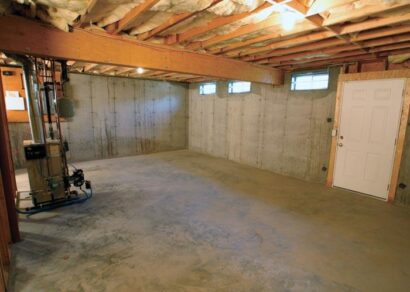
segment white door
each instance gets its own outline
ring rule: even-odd
[[[341,103],[340,127],[337,136],[337,146],[333,185],[335,186],[387,199],[389,185],[392,172],[396,141],[401,113],[405,79],[383,79],[381,80],[352,81],[344,82]]]

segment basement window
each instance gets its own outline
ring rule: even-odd
[[[291,91],[306,90],[319,90],[328,89],[329,78],[329,74],[328,70],[318,70],[320,71],[298,72],[292,73],[291,82]]]
[[[206,95],[215,94],[216,92],[216,83],[203,83],[199,85],[199,91],[200,95]]]
[[[230,81],[228,85],[228,93],[232,94],[235,93],[247,93],[251,92],[251,82],[239,81]]]

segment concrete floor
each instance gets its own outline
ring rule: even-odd
[[[391,205],[371,198],[286,177],[231,162],[185,151],[79,163],[95,187],[95,198],[82,205],[68,207],[51,212],[20,219],[23,241],[13,246],[14,260],[10,283],[11,291],[410,291],[410,209]],[[17,178],[21,188],[27,188],[27,176],[20,171]]]

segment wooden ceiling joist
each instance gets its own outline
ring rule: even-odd
[[[288,37],[295,34],[304,33],[315,30],[317,27],[310,25],[308,30],[304,25],[300,25],[302,26],[297,26],[294,30],[285,33],[283,32],[277,32],[271,33],[257,37],[232,43],[226,46],[221,47],[217,48],[212,48],[206,51],[213,54],[223,54],[230,57],[235,57],[240,56],[242,51],[249,47],[253,47],[253,45],[271,40],[281,41],[281,38]],[[266,47],[264,46],[258,46],[261,47]]]
[[[368,17],[380,13],[386,13],[392,10],[403,8],[410,5],[409,1],[405,0],[406,1],[397,1],[397,3],[391,2],[394,4],[379,5],[381,4],[374,5],[370,5],[369,7],[361,9],[354,9],[343,14],[338,14],[332,17],[332,15],[324,20],[323,26],[329,26],[348,21],[356,19],[359,19],[363,17]],[[390,3],[390,1],[386,1],[386,3]]]
[[[86,10],[85,14],[83,14],[75,25],[76,27],[80,27],[86,23],[88,19],[89,14],[91,13],[98,1],[99,0],[90,0],[88,4],[87,10]]]
[[[360,50],[355,50],[349,51],[344,51],[340,53],[336,52],[332,55],[325,56],[312,58],[297,59],[301,57],[295,57],[291,59],[287,59],[286,61],[277,61],[276,64],[270,64],[276,67],[287,65],[301,64],[314,62],[329,59],[347,57],[361,55],[364,53]],[[402,43],[382,46],[371,48],[367,51],[367,54],[372,54],[389,51],[394,51],[400,49],[410,49],[410,42]]]
[[[155,4],[156,4],[161,0],[145,0],[145,1],[140,4],[139,4],[128,12],[123,18],[116,22],[107,26],[106,29],[109,33],[116,34],[127,28],[128,25],[130,24],[141,15],[145,12],[152,8]]]
[[[140,40],[145,40],[149,39],[182,22],[208,9],[223,1],[224,0],[213,0],[210,5],[203,9],[190,13],[183,13],[172,16],[165,22],[157,27],[147,32],[138,35],[137,39]]]
[[[347,45],[343,46],[339,45],[338,46],[325,44],[332,40],[327,40],[329,41],[323,41],[324,47],[326,49],[318,50],[316,49],[319,48],[314,46],[315,50],[310,51],[308,55],[305,50],[300,53],[288,54],[281,56],[267,59],[264,63],[269,64],[278,64],[282,61],[295,60],[305,57],[313,56],[322,54],[325,55],[329,55],[349,51],[356,50],[359,48],[355,45]],[[388,37],[364,42],[361,43],[361,47],[368,48],[376,47],[394,43],[400,43],[410,41],[410,34],[404,34],[406,35],[392,36]],[[306,45],[304,48],[307,49]]]
[[[118,67],[115,66],[106,66],[102,68],[99,71],[99,73],[104,74],[106,74],[113,71]]]
[[[137,67],[141,67],[149,69],[220,78],[243,80],[271,84],[283,84],[283,72],[231,59],[189,51],[134,41],[124,38],[94,33],[81,29],[75,29],[69,33],[29,20],[20,17],[10,16],[0,16],[0,25],[3,31],[0,35],[0,51],[35,55],[77,61],[98,63],[106,65]]]
[[[376,30],[372,31],[358,33],[357,35],[351,37],[351,40],[356,42],[359,41],[378,38],[393,35],[401,34],[410,32],[410,25],[399,25],[401,26],[393,27],[389,27]]]
[[[173,35],[168,37],[165,44],[172,45],[186,41],[204,34],[215,29],[251,16],[271,9],[271,4],[265,2],[265,3],[260,6],[254,10],[250,12],[246,12],[238,14],[220,17],[217,17],[204,25],[192,28],[182,33]]]
[[[281,66],[278,68],[289,70],[295,70],[303,68],[306,69],[310,68],[314,68],[332,65],[334,66],[342,64],[351,63],[361,61],[375,61],[388,57],[386,56],[395,55],[409,53],[410,49],[402,49],[387,51],[376,53],[355,55],[350,57],[339,57],[321,60],[320,61],[312,60],[309,62],[305,62],[300,64],[286,65]]]
[[[84,72],[88,72],[92,70],[98,66],[98,64],[88,64],[84,66]]]
[[[117,70],[116,71],[116,75],[120,75],[125,74],[132,72],[136,70],[135,68],[121,68]]]
[[[308,34],[301,36],[282,41],[277,41],[273,42],[269,45],[243,50],[234,51],[237,53],[231,53],[227,55],[231,57],[252,55],[259,54],[273,50],[279,48],[291,45],[296,45],[317,40],[333,37],[344,34],[360,32],[366,30],[373,29],[387,25],[397,24],[405,21],[409,21],[410,17],[410,13],[405,14],[398,17],[394,16],[380,19],[369,20],[360,23],[360,25],[356,24],[349,24],[342,26],[338,32],[332,31],[326,31]],[[370,32],[366,35],[370,38],[375,37],[378,35],[372,36],[373,32]],[[254,42],[248,42],[248,45],[260,41],[260,38]],[[231,49],[225,49],[225,53],[226,51],[232,51],[233,46],[231,46]],[[395,30],[393,29],[387,32],[393,34]],[[361,39],[352,38],[351,41],[357,41]],[[406,24],[405,27],[410,27],[410,25]],[[402,28],[401,30],[405,31],[407,30]],[[310,29],[305,29],[308,31]],[[222,52],[224,49],[221,49]]]
[[[283,41],[276,42],[266,47],[250,49],[241,54],[247,56],[242,58],[242,60],[249,61],[257,61],[267,59],[274,56],[278,56],[278,48],[288,47],[290,46],[293,48],[288,48],[288,53],[293,53],[299,50],[292,47],[298,45],[309,42],[312,40],[318,40],[322,35],[322,39],[328,38],[334,36],[334,32],[329,32],[324,32],[311,34]],[[407,24],[404,28],[396,29],[398,28],[392,28],[384,29],[381,31],[377,30],[360,34],[360,38],[353,39],[355,42],[368,39],[376,38],[380,36],[385,36],[392,35],[403,32],[407,32],[410,28]],[[332,39],[327,41],[320,41],[317,43],[318,47],[322,43],[326,44],[326,42],[333,43]],[[273,51],[270,53],[260,55],[256,53],[271,51]],[[314,49],[315,44],[313,41],[310,46]]]
[[[216,45],[219,43],[231,40],[232,39],[241,37],[248,34],[253,33],[280,25],[281,23],[280,17],[276,15],[257,23],[250,24],[243,26],[232,32],[221,35],[218,35],[209,39],[202,41],[193,43],[187,46],[189,48],[195,50],[200,48],[205,49]]]

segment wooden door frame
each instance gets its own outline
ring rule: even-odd
[[[409,117],[410,101],[410,70],[393,70],[391,71],[368,72],[364,73],[340,74],[338,80],[335,108],[334,123],[332,133],[336,133],[336,135],[332,135],[331,150],[330,155],[328,172],[326,184],[329,187],[333,187],[335,162],[337,145],[337,131],[339,130],[343,90],[343,84],[347,81],[356,81],[384,79],[405,78],[405,85],[402,110],[394,157],[391,180],[390,181],[390,186],[387,201],[389,202],[393,202],[395,198],[399,174],[402,156],[405,143],[405,136]]]

